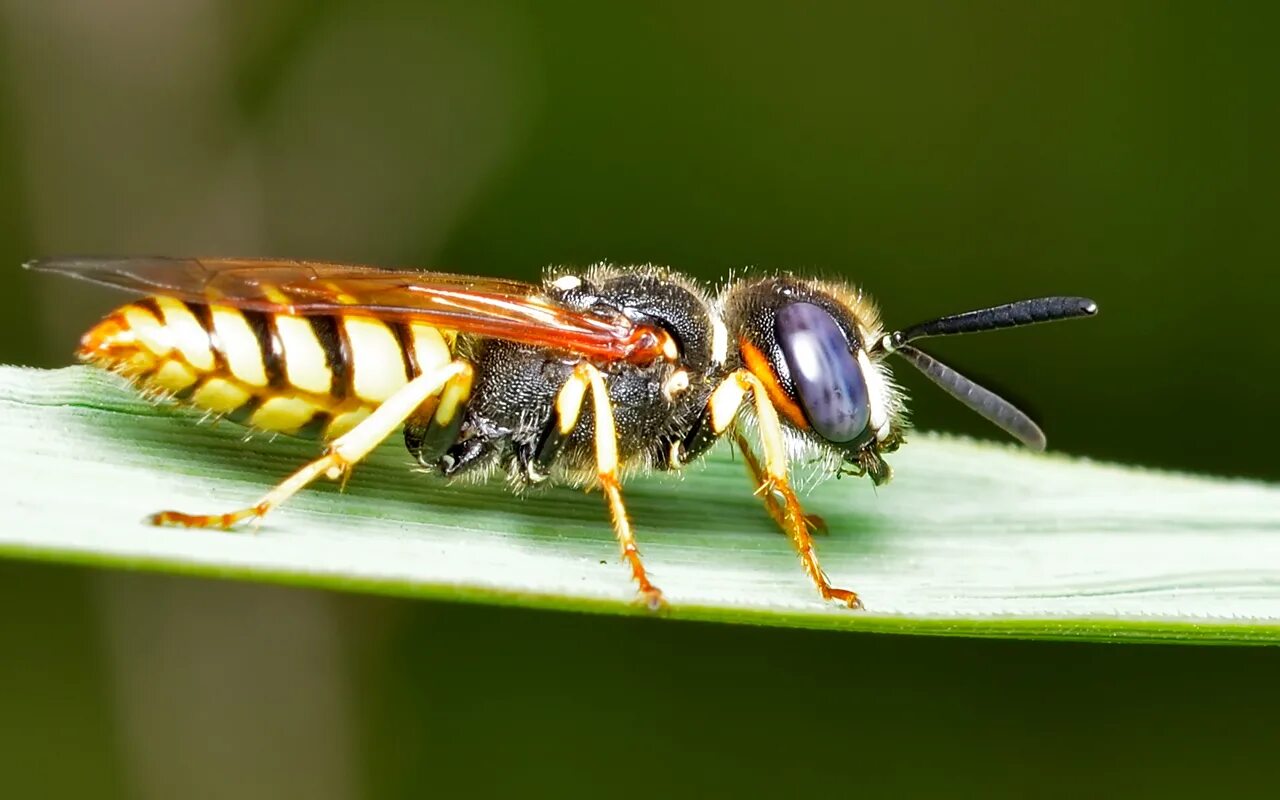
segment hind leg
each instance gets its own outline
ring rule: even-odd
[[[436,395],[455,377],[472,370],[471,364],[463,361],[454,361],[441,368],[414,378],[375,409],[370,415],[349,431],[331,442],[323,456],[307,464],[281,482],[251,506],[220,514],[191,514],[175,511],[163,511],[153,514],[147,519],[154,524],[189,527],[230,529],[247,520],[258,520],[321,476],[336,480],[347,475],[354,466],[401,426],[426,400]]]

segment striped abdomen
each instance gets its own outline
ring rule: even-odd
[[[452,359],[453,333],[423,323],[389,322],[358,314],[306,317],[242,310],[223,305],[190,303],[169,297],[151,297],[117,309],[82,337],[79,355],[83,360],[120,372],[146,391],[171,395],[189,404],[263,430],[335,438],[351,428],[408,381],[424,371],[447,364]]]

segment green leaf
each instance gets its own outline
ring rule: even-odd
[[[835,584],[860,591],[868,608],[860,613],[821,602],[784,537],[774,530],[727,445],[684,475],[637,478],[624,487],[647,564],[671,603],[671,617],[803,627],[953,635],[1209,642],[1280,642],[1280,489],[1267,485],[1137,470],[917,433],[893,459],[898,477],[878,491],[866,480],[827,480],[807,496],[808,509],[825,517],[832,532],[819,540],[819,555]],[[448,486],[415,471],[398,440],[389,442],[356,471],[344,494],[328,483],[306,491],[267,519],[258,534],[150,528],[141,519],[154,510],[222,511],[244,505],[318,451],[315,442],[246,435],[234,424],[198,424],[193,414],[146,403],[112,377],[83,367],[49,371],[0,367],[0,461],[10,502],[0,552],[14,556],[396,594],[604,612],[639,613],[599,495],[559,488],[515,498],[499,480],[487,486]]]

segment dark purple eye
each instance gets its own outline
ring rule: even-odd
[[[814,432],[833,443],[848,443],[866,432],[870,414],[868,392],[864,377],[845,334],[828,312],[813,303],[796,302],[778,309],[775,320],[775,335],[789,371],[797,398]]]

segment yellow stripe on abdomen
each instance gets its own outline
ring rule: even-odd
[[[287,433],[294,433],[307,424],[323,409],[309,399],[295,395],[278,395],[264,400],[248,420],[250,426],[266,430]]]
[[[191,404],[201,409],[221,414],[233,413],[246,405],[254,397],[249,389],[234,379],[215,376],[207,379],[190,396]]]
[[[218,347],[232,376],[247,386],[259,388],[265,387],[268,383],[259,340],[243,314],[238,310],[229,306],[211,305],[209,309],[214,332],[217,338]]]
[[[452,332],[445,331],[425,323],[414,322],[409,324],[410,337],[410,345],[413,349],[413,361],[419,374],[446,366],[452,359]]]
[[[158,297],[154,300],[162,315],[164,327],[169,331],[169,342],[194,370],[207,373],[213,371],[216,364],[211,345],[209,333],[200,322],[187,304],[174,298]]]
[[[166,357],[173,349],[171,333],[159,318],[150,310],[139,305],[130,305],[123,308],[122,312],[127,329],[132,333],[138,344],[152,355],[161,358]]]
[[[181,403],[267,431],[291,434],[302,432],[332,439],[351,429],[416,375],[442,368],[452,361],[455,333],[417,322],[387,323],[369,316],[351,315],[312,318],[283,314],[247,314],[229,305],[191,303],[171,297],[153,297],[120,308],[88,332],[82,339],[80,353],[82,359],[128,376],[142,391],[172,397]],[[466,392],[455,386],[450,407],[465,403]],[[424,414],[435,410],[438,397],[424,402]]]
[[[274,319],[274,325],[282,347],[286,378],[293,387],[304,392],[317,395],[329,395],[332,390],[333,374],[327,364],[325,351],[319,340],[311,323],[304,318],[278,314]]]
[[[165,359],[152,375],[150,381],[165,391],[173,393],[183,392],[198,382],[199,376],[195,370],[181,359]]]
[[[372,407],[360,406],[353,410],[333,415],[332,419],[324,430],[322,435],[325,440],[332,440],[348,432],[369,416],[372,411]]]
[[[351,383],[352,391],[359,399],[372,404],[382,403],[408,382],[405,366],[405,354],[397,337],[385,323],[374,318],[361,316],[344,316],[341,321],[349,348]]]

